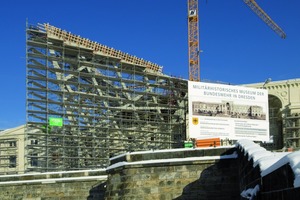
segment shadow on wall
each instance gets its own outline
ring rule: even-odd
[[[239,182],[238,165],[237,159],[220,159],[218,162],[202,171],[200,175],[199,179],[185,186],[182,192],[182,195],[173,200],[217,200],[215,199],[222,200],[239,200],[240,198]],[[227,155],[229,153],[223,153]]]
[[[106,183],[99,183],[101,184],[94,185],[89,191],[89,195],[87,199],[88,200],[103,200],[105,199]]]

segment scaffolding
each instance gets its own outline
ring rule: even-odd
[[[5,173],[11,173],[11,172],[15,173],[17,172],[16,168],[18,160],[17,157],[18,153],[18,149],[17,146],[18,142],[16,138],[8,138],[10,137],[3,139],[1,137],[0,142],[0,174]]]
[[[292,113],[284,117],[284,130],[283,128],[284,134],[284,141],[285,145],[287,148],[291,148],[294,150],[299,150],[300,148],[300,113]]]
[[[89,40],[47,24],[39,24],[35,25],[27,25],[26,31],[27,71],[27,120],[25,134],[26,138],[25,169],[29,171],[40,171],[75,170],[84,169],[103,168],[108,165],[109,158],[125,152],[155,149],[165,149],[181,147],[186,135],[187,91],[187,81],[182,79],[163,74],[161,66]],[[49,123],[49,119],[61,120],[60,126]]]

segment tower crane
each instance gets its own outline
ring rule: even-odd
[[[188,54],[189,60],[189,80],[191,81],[195,81],[199,82],[200,80],[200,60],[199,33],[199,26],[198,19],[199,21],[198,13],[199,15],[198,8],[198,0],[187,0],[188,2],[188,46],[189,56]],[[274,31],[283,39],[287,38],[286,37],[286,34],[264,11],[256,2],[255,0],[243,0],[246,5],[259,17]]]
[[[199,42],[199,33],[198,12],[198,0],[188,0],[188,39],[189,59],[189,80],[192,81],[200,81],[200,58],[199,53],[200,55]]]
[[[243,0],[247,6],[248,5],[251,8],[253,12],[257,14],[270,28],[274,31],[283,39],[287,38],[286,37],[286,35],[284,31],[268,16],[263,10],[255,1],[256,0]]]

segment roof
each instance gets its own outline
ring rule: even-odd
[[[26,125],[22,125],[14,128],[7,129],[0,132],[0,137],[5,137],[11,135],[13,136],[16,135],[24,134],[25,126]]]

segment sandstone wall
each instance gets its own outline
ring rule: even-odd
[[[0,176],[0,199],[3,200],[99,200],[104,199],[105,189],[105,183],[107,177],[104,170],[98,170],[100,171],[70,172],[44,173],[38,174],[11,175],[7,176]]]
[[[174,153],[170,152],[157,154],[129,155],[123,157],[128,161],[120,161],[123,159],[118,157],[119,167],[112,168],[108,168],[108,178],[106,194],[106,199],[110,200],[123,199],[140,199],[151,200],[158,199],[162,200],[177,199],[195,199],[200,200],[209,199],[230,200],[239,199],[239,183],[237,159],[233,158],[223,159],[224,158],[213,157],[214,152],[219,155],[227,153],[231,155],[232,151],[226,153],[227,149],[216,151],[216,149],[200,150],[194,150]],[[204,159],[193,160],[197,154],[202,155],[211,155],[212,157],[201,157]],[[175,157],[183,157],[178,160],[174,160]],[[165,160],[171,157],[171,160]],[[148,162],[144,161],[149,158]],[[151,158],[156,160],[149,160]]]

